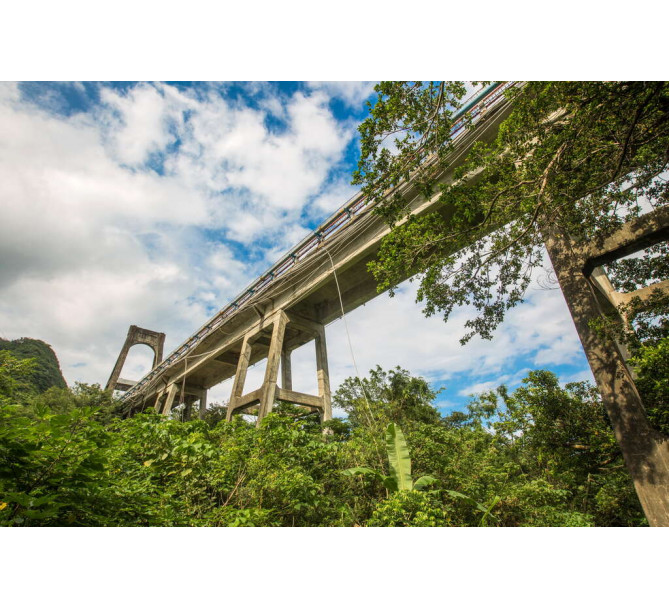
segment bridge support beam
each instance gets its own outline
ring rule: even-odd
[[[632,221],[607,240],[599,250],[592,244],[586,250],[572,241],[566,231],[555,229],[545,240],[546,247],[613,428],[614,432],[644,511],[651,526],[669,526],[669,441],[650,426],[643,404],[625,359],[625,354],[614,340],[603,336],[590,325],[609,311],[601,302],[602,290],[610,300],[615,298],[607,282],[602,283],[601,272],[591,276],[597,265],[615,260],[661,240],[661,232],[666,239],[667,217],[656,228],[657,239],[652,240],[653,222],[663,215],[649,214],[644,223]],[[615,256],[605,247],[611,242],[624,244]],[[635,230],[636,223],[648,228]]]
[[[287,390],[292,390],[292,376],[291,355],[291,351],[287,349],[285,342],[282,349],[281,360],[281,374],[282,376],[281,387]]]
[[[207,405],[207,389],[201,389],[199,401],[199,420],[203,420],[205,416]]]
[[[162,415],[169,415],[174,405],[175,398],[178,392],[179,392],[179,388],[176,383],[172,383],[167,387],[166,392],[166,396],[162,410]]]
[[[192,414],[193,405],[198,399],[198,395],[186,395],[184,399],[184,405],[183,420],[187,421],[191,420]]]
[[[308,412],[318,411],[322,422],[332,418],[331,398],[324,326],[319,323],[279,310],[253,331],[245,335],[241,349],[226,418],[229,422],[235,413],[257,406],[258,418],[258,426],[263,418],[270,413],[276,400],[286,401],[302,407]],[[288,324],[313,336],[315,342],[318,379],[318,396],[292,391],[291,350],[285,339]],[[269,327],[273,327],[267,357],[267,364],[262,386],[257,390],[244,394],[244,386],[254,344]],[[281,387],[278,386],[278,374],[280,362],[282,370]]]

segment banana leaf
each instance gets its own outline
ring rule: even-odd
[[[398,490],[411,490],[413,486],[411,475],[411,461],[407,444],[401,429],[393,423],[389,423],[386,433],[386,442],[389,461],[391,472],[391,476],[395,479]]]

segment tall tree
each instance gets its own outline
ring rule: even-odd
[[[573,246],[608,234],[649,209],[665,207],[669,190],[665,174],[669,166],[669,85],[663,82],[555,83],[532,82],[508,89],[514,107],[492,143],[475,143],[465,162],[455,166],[451,135],[454,114],[461,106],[466,90],[463,83],[394,82],[377,85],[378,98],[361,126],[361,159],[354,179],[394,228],[382,245],[377,261],[370,265],[382,289],[392,288],[409,274],[419,276],[418,297],[428,315],[441,313],[446,321],[455,305],[472,304],[478,313],[467,321],[466,341],[476,334],[489,339],[508,309],[521,302],[535,270],[544,264],[545,244],[560,282],[646,513],[653,524],[669,525],[669,452],[666,441],[649,426],[638,392],[617,347],[592,330],[599,311],[592,285],[579,269]],[[408,213],[403,184],[415,183],[426,198],[436,196],[448,212],[416,216]]]

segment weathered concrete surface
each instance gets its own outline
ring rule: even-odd
[[[281,400],[305,407],[306,411],[317,411],[322,422],[332,419],[331,398],[324,326],[279,310],[258,327],[251,330],[245,335],[239,359],[227,414],[227,421],[231,420],[234,414],[258,404],[258,425],[271,410],[275,401]],[[289,365],[291,350],[290,343],[286,339],[286,330],[289,326],[298,328],[314,337],[316,352],[318,387],[319,394],[315,396],[293,391]],[[269,327],[273,327],[264,381],[259,389],[244,394],[244,385],[247,371],[254,347],[258,340]],[[282,375],[282,388],[278,386],[277,380],[279,364],[283,360],[285,366]]]
[[[119,381],[120,374],[127,357],[130,348],[137,344],[143,344],[148,346],[153,350],[154,354],[153,364],[152,368],[154,368],[162,361],[164,344],[165,338],[165,334],[148,330],[131,324],[126,339],[106,386],[106,390],[127,390],[136,384],[136,381],[126,380]]]
[[[669,226],[669,209],[662,209],[629,223],[607,238],[583,247],[572,241],[566,232],[556,229],[546,237],[546,247],[614,431],[646,516],[651,526],[669,526],[669,440],[651,427],[631,372],[626,363],[627,353],[616,341],[595,330],[590,324],[605,315],[617,314],[614,304],[633,295],[616,293],[601,270],[592,277],[596,264],[610,262],[640,250],[666,237]],[[645,296],[647,288],[638,291]]]

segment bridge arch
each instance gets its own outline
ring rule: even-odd
[[[126,384],[119,384],[120,375],[131,347],[137,345],[144,345],[149,347],[153,351],[154,357],[153,356],[152,370],[162,361],[165,337],[164,333],[157,332],[131,325],[128,331],[127,337],[105,388],[108,390],[128,390],[129,386]]]

